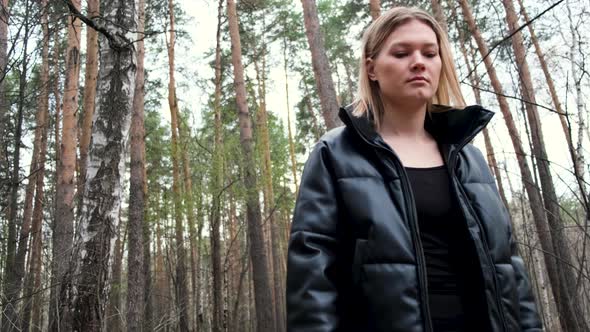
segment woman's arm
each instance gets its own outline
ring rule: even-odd
[[[335,285],[333,272],[336,259],[338,210],[334,178],[331,171],[328,153],[328,148],[324,142],[319,142],[311,153],[303,172],[299,193],[295,208],[288,251],[286,300],[287,306],[287,331],[292,332],[326,332],[336,330],[339,322],[336,304],[338,293]]]

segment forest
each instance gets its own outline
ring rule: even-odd
[[[484,152],[504,204],[508,207],[519,252],[524,259],[545,331],[590,331],[590,140],[588,99],[590,95],[590,0],[577,0],[105,0],[0,0],[0,331],[286,331],[285,289],[286,261],[291,221],[305,160],[315,143],[329,130],[339,126],[338,109],[355,101],[362,31],[383,11],[395,6],[416,6],[433,14],[449,36],[462,89],[468,104],[480,104],[497,113],[489,126],[473,142]]]

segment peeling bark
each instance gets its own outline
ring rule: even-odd
[[[97,84],[97,94],[87,166],[86,181],[76,239],[76,248],[73,258],[76,263],[75,278],[72,289],[71,312],[73,316],[74,331],[99,331],[105,328],[106,320],[104,315],[109,296],[112,273],[112,266],[115,254],[114,249],[120,218],[120,209],[122,198],[122,184],[125,168],[125,155],[129,132],[135,86],[136,56],[135,45],[128,42],[135,39],[132,31],[136,31],[136,10],[134,1],[114,0],[104,0],[103,4],[105,21],[109,22],[108,31],[118,39],[109,39],[102,33],[99,38],[100,66]]]

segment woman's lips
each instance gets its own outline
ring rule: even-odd
[[[411,77],[408,81],[409,82],[414,82],[418,81],[418,82],[422,81],[424,82],[428,82],[428,81],[425,77],[421,76],[413,76],[415,77]]]

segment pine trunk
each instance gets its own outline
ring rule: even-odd
[[[276,331],[279,332],[285,331],[286,316],[284,310],[286,304],[283,297],[283,285],[282,276],[284,273],[281,268],[280,237],[275,210],[276,206],[273,187],[270,141],[267,110],[266,109],[266,64],[266,51],[264,45],[261,53],[262,67],[259,74],[257,70],[259,96],[260,102],[257,114],[258,118],[258,128],[261,139],[263,156],[262,160],[263,164],[262,171],[264,186],[266,194],[265,207],[265,224],[268,223],[270,230],[267,237],[270,251],[270,258],[271,276],[273,283],[273,306],[275,310]]]
[[[41,1],[43,38],[42,45],[42,63],[41,67],[40,92],[37,103],[38,107],[37,116],[37,121],[35,133],[35,144],[31,166],[31,171],[35,171],[35,175],[30,177],[29,181],[35,181],[34,187],[36,188],[34,204],[32,208],[32,229],[31,252],[29,255],[29,272],[26,279],[26,287],[22,293],[28,300],[24,303],[23,312],[23,330],[28,332],[31,313],[33,311],[33,322],[32,329],[40,331],[39,316],[42,304],[40,303],[41,294],[36,293],[39,289],[39,285],[35,282],[39,279],[41,271],[41,256],[44,186],[45,165],[47,145],[49,90],[49,34],[47,8],[47,0]],[[26,241],[21,241],[22,249],[19,246],[19,254],[17,254],[17,260],[22,260],[21,264],[24,268],[24,264]],[[31,222],[25,217],[24,223],[27,224]],[[23,233],[21,229],[21,240]]]
[[[121,203],[123,199],[122,183],[125,171],[125,154],[130,128],[135,80],[136,57],[135,44],[126,39],[127,31],[136,31],[136,10],[134,1],[114,0],[104,0],[103,5],[105,22],[108,22],[107,30],[112,39],[108,40],[104,33],[99,36],[100,54],[100,65],[97,83],[97,95],[87,164],[86,179],[73,259],[76,264],[73,292],[74,296],[71,308],[74,320],[74,329],[88,331],[100,331],[106,327],[105,312],[109,297],[114,256],[119,254],[113,251],[117,237],[116,231],[119,227]]]
[[[71,317],[67,307],[67,285],[70,281],[66,280],[70,262],[73,235],[74,213],[74,194],[75,190],[74,177],[76,166],[76,144],[77,122],[76,116],[78,105],[78,82],[80,67],[80,50],[81,22],[72,15],[68,19],[67,29],[68,27],[66,57],[66,69],[63,99],[63,117],[59,161],[57,168],[56,210],[52,233],[53,250],[52,255],[52,284],[59,285],[51,289],[49,322],[51,331],[67,330],[71,329]],[[72,2],[76,9],[80,10],[81,0],[73,0]]]
[[[92,127],[92,121],[95,105],[96,92],[98,69],[98,32],[90,27],[86,27],[86,58],[83,99],[82,116],[82,125],[80,129],[79,139],[80,151],[79,159],[80,163],[79,168],[79,175],[77,187],[79,194],[83,192],[86,176],[86,168],[88,152]],[[100,0],[87,0],[87,16],[91,18],[98,17],[99,15]],[[80,201],[83,195],[79,195]]]
[[[144,320],[145,300],[144,294],[146,276],[144,268],[144,242],[145,180],[145,146],[144,137],[145,133],[144,124],[144,43],[143,38],[145,15],[145,0],[139,0],[138,7],[138,29],[137,56],[137,66],[135,78],[135,85],[131,123],[130,162],[130,181],[128,235],[128,259],[127,300],[127,331],[142,331]],[[145,246],[150,246],[148,241]]]
[[[244,182],[247,193],[247,216],[250,251],[253,269],[255,306],[257,315],[257,332],[268,332],[275,331],[275,324],[273,314],[273,308],[268,305],[272,301],[271,290],[271,283],[268,277],[267,259],[262,236],[262,221],[257,189],[257,183],[253,147],[252,127],[246,97],[246,93],[242,61],[238,19],[234,0],[227,0],[227,6],[229,26],[232,48],[232,62],[234,69],[234,81],[240,129],[240,138],[244,159]]]
[[[371,0],[369,1],[370,13],[373,21],[375,20],[380,16],[381,12],[380,4],[380,0]]]
[[[215,123],[215,136],[214,161],[212,166],[213,182],[214,180],[212,203],[213,204],[211,232],[211,251],[213,287],[213,332],[222,331],[221,323],[223,310],[222,293],[222,284],[223,274],[221,262],[221,239],[220,232],[223,182],[223,144],[222,139],[221,100],[222,77],[221,47],[221,29],[223,10],[223,0],[220,0],[218,6],[218,21],[216,37],[215,70],[215,92],[214,101]]]
[[[287,55],[287,40],[285,37],[284,41],[283,54],[284,65],[285,83],[286,98],[287,120],[288,132],[289,150],[291,165],[291,169],[293,177],[293,182],[295,186],[295,197],[299,196],[298,195],[299,185],[297,177],[297,165],[296,161],[294,143],[291,125],[291,110],[289,100],[288,72]]]
[[[316,4],[315,0],[301,0],[303,7],[304,18],[306,34],[310,48],[313,68],[319,95],[322,112],[327,129],[329,130],[342,124],[338,117],[338,112],[339,108],[333,81],[331,74],[329,62],[326,53],[318,16]]]
[[[170,25],[168,47],[169,69],[168,101],[171,114],[172,152],[173,174],[173,182],[175,226],[176,256],[176,279],[175,288],[176,302],[178,313],[178,329],[181,331],[189,331],[188,307],[189,303],[187,281],[186,266],[186,253],[184,245],[184,231],[182,209],[183,211],[180,177],[180,166],[181,152],[179,148],[178,127],[179,129],[178,106],[176,94],[175,71],[175,55],[174,51],[175,43],[175,32],[174,9],[173,0],[168,0],[168,6]]]
[[[442,8],[441,4],[439,0],[431,0],[431,5],[434,16],[437,21],[443,29],[447,35],[448,37],[448,27],[446,19],[445,15],[444,17],[444,12]]]

